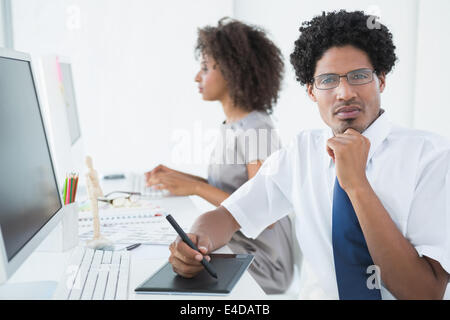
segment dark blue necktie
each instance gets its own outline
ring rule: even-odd
[[[367,272],[367,268],[374,264],[368,250],[366,242],[356,214],[349,198],[345,191],[341,187],[336,177],[333,196],[332,223],[332,239],[335,267],[339,296],[340,300],[381,300],[380,289],[368,289],[367,280],[370,276]]]

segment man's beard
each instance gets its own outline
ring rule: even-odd
[[[337,128],[332,130],[335,135],[339,134],[343,134],[347,129],[351,128],[357,131],[361,134],[366,131],[366,129],[370,127],[378,118],[380,116],[384,113],[385,110],[380,108],[380,110],[377,116],[369,123],[365,126],[363,125],[359,125],[355,124],[355,123],[357,119],[351,119],[341,120],[341,125]]]
[[[347,119],[345,120],[341,120],[341,123],[339,127],[334,130],[333,130],[335,135],[339,134],[343,134],[347,129],[351,128],[359,132],[360,133],[364,132],[366,128],[363,128],[359,125],[355,125],[356,119]]]

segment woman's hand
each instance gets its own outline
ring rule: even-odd
[[[147,182],[147,186],[151,186],[155,184],[154,180],[155,182],[156,177],[162,174],[173,173],[182,173],[175,170],[169,168],[161,164],[159,165],[150,171],[145,173],[146,180]]]
[[[196,179],[188,175],[178,171],[169,168],[163,165],[159,165],[151,171],[146,173],[147,183],[148,186],[154,186],[154,188],[159,190],[164,189],[168,190],[171,194],[179,196],[186,196],[195,194],[196,187],[200,182]]]

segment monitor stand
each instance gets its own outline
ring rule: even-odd
[[[58,283],[54,281],[40,281],[36,282],[31,282],[9,283],[4,284],[0,286],[0,300],[48,300],[52,299],[54,293],[57,287]]]

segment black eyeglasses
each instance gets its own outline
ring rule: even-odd
[[[344,75],[334,74],[324,74],[314,77],[314,84],[318,90],[328,90],[333,89],[338,87],[340,83],[340,78],[346,77],[349,84],[355,86],[367,84],[373,81],[373,75],[375,71],[370,69],[364,68],[365,69],[360,69],[352,71]]]

